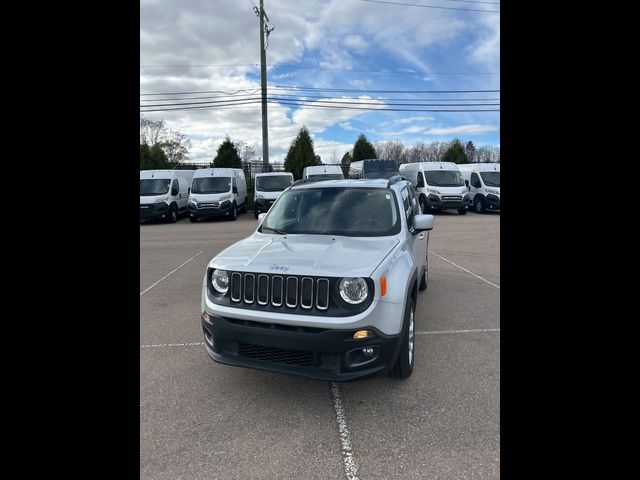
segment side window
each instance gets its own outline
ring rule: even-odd
[[[473,172],[471,176],[471,185],[475,188],[481,188],[481,184],[478,176],[477,173]]]
[[[419,208],[419,204],[415,190],[413,187],[409,187],[409,191],[411,203],[412,205],[413,215],[416,215],[420,213]]]
[[[403,208],[407,222],[408,227],[411,233],[415,232],[414,231],[414,210],[412,204],[411,197],[408,187],[404,187],[401,193],[403,202]]]
[[[418,171],[417,182],[416,187],[421,188],[425,186],[424,177],[422,172],[420,171]]]
[[[178,180],[176,179],[174,179],[172,184],[171,195],[173,196],[178,195],[179,191],[179,187]]]

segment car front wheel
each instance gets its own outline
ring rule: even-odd
[[[412,373],[414,364],[415,328],[415,305],[413,300],[410,296],[405,315],[405,319],[403,331],[402,344],[398,357],[394,366],[390,371],[390,376],[397,378],[408,378]]]

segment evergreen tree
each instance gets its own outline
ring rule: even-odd
[[[462,164],[469,163],[468,157],[462,144],[458,139],[454,139],[449,145],[448,149],[445,152],[441,161],[446,162],[452,162],[458,164]]]
[[[307,129],[303,126],[300,130],[297,136],[293,141],[286,155],[284,162],[284,170],[292,173],[295,180],[302,178],[303,169],[308,166],[317,165],[321,165],[320,157],[315,154],[313,145],[313,141]]]
[[[354,145],[352,156],[352,160],[353,162],[366,159],[373,159],[377,158],[376,151],[374,147],[367,139],[365,135],[361,133],[356,141]]]
[[[213,168],[242,168],[242,162],[235,145],[228,136],[227,136],[218,149],[215,157],[213,161]]]

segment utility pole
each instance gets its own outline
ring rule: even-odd
[[[264,11],[263,0],[260,0],[260,7],[259,11],[254,5],[254,12],[258,15],[260,23],[260,46],[261,68],[261,94],[262,116],[262,138],[263,160],[263,166],[267,166],[269,163],[268,136],[267,111],[267,88],[266,65],[265,36],[268,42],[268,36],[275,27],[269,29],[267,24],[265,29],[265,18],[268,23],[269,19]]]

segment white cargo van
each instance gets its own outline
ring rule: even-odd
[[[224,217],[236,220],[239,211],[247,212],[247,189],[243,169],[221,168],[204,168],[195,171],[192,182],[188,205],[189,217],[192,223],[201,218],[216,217]]]
[[[423,214],[435,210],[456,209],[460,215],[466,214],[470,200],[458,165],[451,162],[418,162],[401,164],[399,168],[400,174],[408,178],[415,187]]]
[[[473,164],[460,165],[460,169],[464,179],[470,200],[470,204],[478,214],[488,210],[500,210],[500,163],[475,163]]]
[[[308,166],[303,169],[303,174],[302,179],[309,179],[313,181],[331,180],[344,179],[343,171],[340,165],[316,165],[314,166]]]
[[[174,224],[177,220],[179,215],[187,213],[187,204],[192,177],[194,176],[194,170],[140,170],[140,220],[146,220],[163,219]]]
[[[289,172],[273,172],[269,173],[264,173],[256,174],[255,178],[254,201],[254,211],[256,220],[259,214],[267,212],[271,206],[284,190],[293,184],[294,180],[293,174]]]

